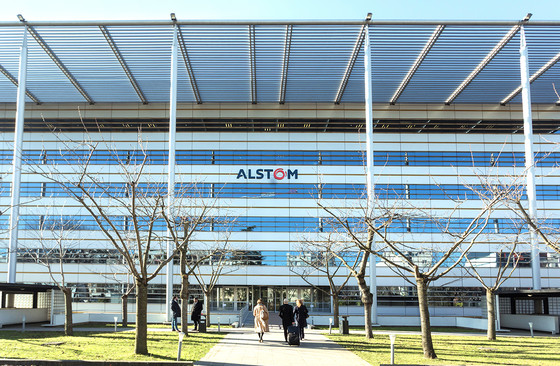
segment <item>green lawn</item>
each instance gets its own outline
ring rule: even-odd
[[[0,331],[0,358],[45,359],[113,360],[149,360],[153,361],[164,360],[176,360],[178,341],[178,332],[148,332],[148,346],[149,356],[134,355],[134,332],[75,332],[75,336],[71,337],[64,336],[61,332],[52,332],[42,331],[38,332]],[[212,332],[213,333],[190,333],[188,337],[184,337],[181,359],[195,361],[203,357],[213,345],[223,338],[224,334]]]
[[[434,346],[438,359],[431,360],[423,358],[420,335],[398,334],[395,343],[395,364],[473,365],[560,365],[560,343],[558,338],[552,337],[499,337],[497,341],[488,341],[485,337],[473,336],[439,335],[433,335]],[[325,334],[326,336],[352,351],[372,365],[378,365],[382,363],[390,364],[390,345],[389,336],[376,334],[372,340],[368,341],[361,335],[353,335]]]
[[[480,330],[468,328],[450,327],[431,327],[433,332],[459,333],[475,333],[486,334],[486,332]],[[384,331],[409,331],[418,332],[422,331],[420,327],[406,326],[377,326],[373,328],[373,332]],[[349,331],[365,331],[363,326],[360,327],[353,326],[349,327]],[[327,326],[315,326],[315,329],[322,330],[327,330],[330,328]],[[338,333],[338,328],[333,327],[331,331]]]
[[[74,324],[74,329],[79,328],[109,328],[114,329],[114,323],[93,322],[91,323],[82,323]],[[171,329],[171,324],[155,323],[148,323],[148,328],[167,329]],[[132,329],[136,327],[135,323],[129,323],[125,329],[125,330],[129,328]],[[117,330],[123,330],[122,323],[117,323]],[[228,324],[228,325],[221,324],[220,328],[232,328],[232,326]],[[208,328],[217,330],[218,326],[217,324],[213,324]],[[189,324],[189,331],[193,328],[193,324]]]

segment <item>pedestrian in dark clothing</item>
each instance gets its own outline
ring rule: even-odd
[[[193,306],[191,316],[191,320],[193,321],[194,325],[194,330],[198,330],[198,325],[200,324],[202,309],[202,303],[199,302],[198,298],[194,298]]]
[[[177,325],[177,318],[181,316],[181,309],[179,305],[177,296],[174,296],[171,303],[172,317],[172,331],[175,331],[180,332],[180,331]]]
[[[294,309],[294,315],[299,331],[300,340],[304,340],[304,329],[307,325],[307,320],[305,320],[309,317],[307,309],[303,303],[303,300],[299,299],[297,300],[296,301],[296,306]]]
[[[288,331],[288,327],[291,326],[294,321],[294,315],[293,306],[289,305],[288,303],[288,299],[284,299],[284,303],[279,309],[279,315],[282,320],[282,325],[284,330],[284,334],[286,342],[288,342],[288,337],[287,339]]]

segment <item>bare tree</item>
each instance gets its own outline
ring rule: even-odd
[[[147,354],[147,291],[149,282],[154,279],[179,252],[188,241],[175,241],[176,245],[169,256],[165,253],[165,242],[170,239],[165,233],[165,228],[181,226],[181,217],[189,216],[192,221],[187,235],[189,239],[211,213],[212,207],[206,200],[190,193],[190,185],[177,190],[172,197],[168,197],[166,183],[150,183],[150,174],[146,173],[149,157],[143,147],[142,139],[139,134],[138,144],[141,150],[129,152],[128,156],[119,155],[117,151],[108,145],[102,151],[99,147],[100,143],[94,143],[88,140],[75,142],[65,142],[67,158],[72,160],[73,175],[69,178],[68,173],[54,165],[37,165],[29,167],[33,172],[56,184],[69,196],[79,203],[82,208],[86,211],[106,238],[121,255],[128,270],[134,279],[136,292],[136,323],[135,354]],[[118,171],[121,181],[121,185],[105,183],[99,173],[101,169],[93,163],[97,154],[108,155],[106,159],[113,159],[118,162]]]
[[[475,217],[463,223],[459,231],[453,227],[453,217],[459,209],[460,203],[445,215],[435,216],[430,211],[413,207],[407,202],[397,200],[389,205],[376,198],[374,211],[365,207],[357,207],[350,210],[339,210],[320,205],[338,224],[337,230],[365,254],[371,254],[377,256],[406,281],[416,286],[418,298],[424,358],[437,358],[432,342],[428,298],[428,288],[431,283],[445,276],[463,260],[465,255],[476,242],[487,226],[495,205],[500,201],[501,196],[481,200],[481,207]],[[448,244],[444,247],[437,248],[438,256],[433,255],[435,250],[431,242],[427,248],[409,245],[391,233],[395,227],[397,232],[404,226],[408,227],[414,220],[423,225],[432,225],[448,237]],[[378,238],[382,246],[378,248],[373,247],[374,236]],[[424,260],[426,252],[431,256],[431,260]],[[357,213],[361,213],[360,217],[351,217]]]
[[[121,265],[111,265],[109,272],[111,275],[109,276],[103,273],[97,273],[101,276],[109,279],[114,282],[118,283],[121,287],[121,310],[122,326],[127,328],[128,324],[128,299],[131,294],[135,288],[135,282],[130,280],[131,275],[128,269],[124,263]],[[121,279],[124,276],[126,276],[126,280]]]
[[[506,245],[506,250],[500,250],[493,259],[497,267],[497,272],[491,278],[481,275],[478,269],[479,265],[478,260],[473,254],[469,252],[465,253],[465,263],[460,265],[470,276],[478,280],[485,290],[486,294],[487,318],[488,322],[487,335],[487,340],[496,340],[496,310],[495,295],[501,285],[511,277],[518,266],[520,256],[517,251],[519,235],[514,240]]]
[[[202,265],[207,262],[213,263],[214,256],[227,252],[227,239],[223,241],[217,240],[213,242],[216,245],[208,247],[208,244],[202,244],[196,245],[192,239],[194,232],[191,226],[195,225],[202,229],[202,226],[216,224],[217,218],[205,218],[186,216],[181,216],[179,222],[172,220],[164,211],[163,215],[167,225],[170,239],[179,251],[179,263],[181,279],[181,286],[180,295],[182,304],[181,311],[181,328],[184,333],[188,335],[188,304],[190,280],[190,276],[194,275],[198,279],[202,274],[197,273]],[[209,291],[211,292],[222,270],[216,274],[212,273],[211,278],[216,277]],[[179,231],[181,227],[183,231],[182,237]],[[223,235],[227,238],[227,230]],[[222,263],[222,259],[218,262]],[[218,267],[222,268],[222,264]]]
[[[79,246],[81,240],[76,237],[76,231],[81,226],[81,221],[68,221],[62,216],[55,216],[41,215],[39,222],[30,225],[37,225],[36,234],[33,247],[27,247],[23,248],[25,256],[31,258],[35,262],[45,267],[47,270],[52,282],[61,290],[64,296],[65,310],[65,335],[72,336],[73,332],[72,301],[72,289],[67,282],[64,269],[64,264],[68,257],[68,253]]]
[[[302,241],[297,258],[290,262],[290,271],[298,275],[310,286],[332,298],[333,306],[334,327],[339,327],[339,295],[348,282],[353,273],[347,269],[347,265],[355,270],[360,258],[355,251],[353,252],[349,250],[345,247],[341,247],[337,242],[333,240],[332,235],[328,235],[324,240],[306,240]],[[320,277],[325,278],[328,283],[328,291],[324,286],[320,286],[313,282],[310,277],[314,273],[318,273]],[[339,257],[345,259],[340,261]],[[342,273],[345,269],[347,273]],[[341,280],[336,279],[341,276]]]
[[[240,267],[231,262],[230,257],[231,250],[228,246],[227,239],[226,241],[213,248],[203,251],[209,257],[201,265],[197,266],[193,274],[201,289],[204,296],[204,303],[206,318],[206,326],[210,326],[210,305],[212,301],[212,293],[221,276],[239,270]]]
[[[342,237],[337,238],[333,236],[333,242],[336,243],[336,249],[333,247],[331,251],[332,255],[342,263],[356,280],[360,291],[361,300],[364,310],[364,326],[366,339],[373,339],[373,328],[371,320],[372,315],[373,295],[366,281],[366,274],[370,254],[375,252],[374,247],[374,232],[368,228],[364,227],[363,221],[357,224],[353,217],[348,217],[348,211],[336,211],[318,202],[318,205],[330,215],[332,216],[332,220],[324,220],[324,225],[329,227],[322,230],[330,230],[334,233],[341,234]],[[356,252],[355,261],[350,260],[343,253],[353,252]],[[364,231],[368,234],[365,238],[361,237]]]
[[[488,322],[487,335],[488,340],[496,340],[496,311],[495,294],[505,281],[511,278],[518,266],[521,256],[518,252],[519,244],[528,241],[523,239],[524,226],[519,220],[513,219],[506,225],[510,228],[499,228],[496,221],[496,226],[492,232],[492,241],[502,247],[499,252],[495,253],[491,259],[491,263],[481,263],[476,254],[469,251],[464,253],[465,261],[459,264],[469,275],[477,280],[485,290],[486,294],[487,318]],[[509,176],[509,182],[505,184],[506,178],[493,177],[474,172],[480,183],[476,185],[463,184],[465,188],[473,193],[473,197],[485,202],[498,198],[493,210],[503,206],[513,199],[521,199],[523,192],[523,186],[518,184],[518,179]],[[497,270],[491,277],[483,276],[479,270],[479,266],[489,265],[496,266]]]

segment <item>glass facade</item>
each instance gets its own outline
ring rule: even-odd
[[[215,199],[233,213],[206,217],[197,230],[205,240],[220,233],[229,233],[236,249],[226,255],[225,265],[237,269],[223,275],[209,299],[212,310],[236,313],[261,298],[275,312],[284,299],[304,299],[317,312],[329,312],[332,304],[325,283],[318,280],[316,287],[300,280],[293,270],[303,266],[307,257],[299,248],[303,239],[308,236],[335,237],[342,229],[340,224],[317,207],[317,201],[325,199],[341,206],[358,202],[365,198],[364,155],[358,135],[339,133],[340,141],[313,133],[292,141],[287,134],[282,141],[254,142],[245,134],[207,138],[201,133],[177,145],[176,158],[180,179],[175,186],[175,197]],[[61,261],[73,270],[69,281],[76,303],[117,304],[127,284],[109,279],[114,267],[123,265],[123,256],[105,239],[95,218],[78,209],[73,199],[84,193],[27,173],[22,182],[20,195],[27,200],[19,218],[20,237],[29,244],[35,240],[34,233],[44,229],[73,231],[88,242],[61,251],[31,246],[20,247],[17,257],[20,264],[29,271],[22,278],[35,278],[37,256]],[[478,168],[503,169],[506,175],[518,168],[524,168],[524,154],[515,146],[505,152],[490,146],[488,151],[469,151],[471,141],[406,144],[407,136],[395,134],[394,141],[383,141],[373,154],[376,171],[375,194],[384,203],[413,201],[435,209],[453,206],[453,201],[472,201],[480,204],[479,194],[486,190],[481,184],[463,185],[459,176]],[[75,167],[87,162],[100,176],[99,183],[84,186],[93,197],[103,199],[127,199],[131,190],[119,173],[118,166],[138,166],[144,162],[148,171],[146,181],[140,182],[138,192],[145,197],[165,196],[167,192],[166,167],[168,163],[168,151],[162,148],[167,141],[156,139],[149,149],[133,149],[137,142],[127,141],[116,132],[115,149],[85,150],[66,150],[64,142],[50,142],[42,150],[37,142],[23,152],[24,169],[35,166],[67,172],[69,177],[76,177]],[[395,217],[387,228],[387,233],[397,236],[411,249],[405,255],[429,267],[443,257],[441,229],[443,224],[453,233],[461,233],[471,222],[474,212],[468,209],[451,218],[429,219],[416,215]],[[474,247],[469,256],[476,268],[490,272],[508,261],[496,246],[499,236],[518,233],[521,221],[498,212],[487,223],[479,219],[485,243]],[[478,308],[484,292],[461,272],[447,284],[430,286],[429,299],[431,307],[457,310]],[[396,285],[403,280],[378,259],[377,270],[382,273],[378,287],[378,307],[403,308],[406,315],[418,306],[414,285]],[[234,178],[238,170],[256,167],[299,169],[299,179],[276,181],[270,179],[242,181]],[[555,206],[560,199],[560,186],[556,180],[543,178],[537,181],[537,198],[540,204]],[[164,220],[157,220],[153,227],[159,238],[146,257],[154,264],[160,264],[165,257],[163,238],[167,229]],[[359,290],[352,281],[340,292],[339,305],[347,307],[362,306]],[[536,152],[536,166],[544,172],[560,165],[560,152]],[[552,279],[560,265],[560,254],[540,252],[541,269]],[[133,228],[131,216],[115,209],[108,218],[119,232],[130,232]],[[149,303],[157,305],[165,304],[165,286],[160,280],[149,285]],[[518,251],[518,270],[529,270],[531,261],[531,251],[523,248]],[[14,155],[7,142],[0,154],[0,164],[7,171]],[[357,232],[365,233],[366,224],[359,217],[345,217],[346,222]],[[544,227],[560,228],[560,219],[550,214],[543,221]],[[0,197],[9,198],[11,188],[9,179],[0,183]],[[200,287],[191,279],[190,296],[204,297]],[[140,231],[147,229],[150,223],[148,217],[139,215]],[[0,263],[7,263],[8,247],[0,247]],[[1,215],[0,230],[8,231],[8,215]],[[199,250],[191,250],[188,259],[198,259],[206,253]],[[459,258],[458,253],[442,265],[444,269]],[[211,258],[201,262],[206,271],[213,263]],[[528,273],[524,271],[513,280],[521,283]],[[356,260],[358,253],[345,253],[346,259]],[[525,190],[520,187],[520,195],[526,200]],[[180,292],[176,278],[173,291]],[[398,143],[402,150],[391,151]],[[341,262],[333,258],[332,266]],[[481,143],[478,150],[486,150]]]
[[[364,164],[365,156],[363,151],[309,151],[239,150],[176,150],[176,164],[181,165],[322,165],[347,166],[360,166]],[[427,151],[374,151],[374,162],[376,166],[443,166],[466,167],[474,166],[479,167],[499,166],[503,167],[524,166],[524,152],[514,152]],[[80,164],[86,161],[90,164],[96,165],[139,164],[144,163],[150,165],[168,165],[168,150],[116,150],[97,150],[93,151],[81,150],[64,151],[60,150],[24,150],[23,159],[26,164],[56,164],[67,165]],[[560,165],[560,152],[537,152],[534,159],[537,166],[544,167],[551,167]],[[0,164],[10,165],[13,157],[13,150],[0,150]]]

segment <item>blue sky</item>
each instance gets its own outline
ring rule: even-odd
[[[368,12],[374,13],[374,19],[398,19],[493,20],[515,20],[523,18],[528,11],[533,13],[533,20],[560,20],[560,0],[446,0],[274,0],[104,0],[2,0],[2,11],[0,15],[0,21],[17,21],[16,14],[21,13],[28,20],[168,20],[170,12],[175,12],[179,20],[198,19],[221,20],[260,19],[266,20],[301,19],[315,19],[328,20],[337,19],[362,20]]]

